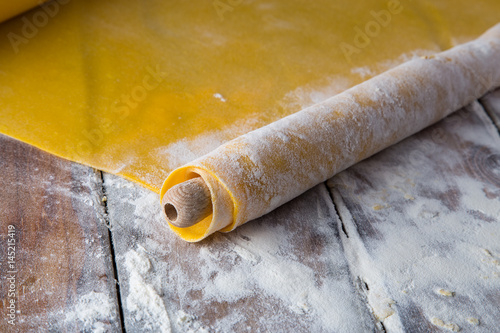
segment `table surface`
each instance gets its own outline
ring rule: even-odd
[[[269,214],[226,234],[217,234],[199,243],[189,244],[177,238],[166,226],[160,211],[157,195],[124,179],[60,159],[5,136],[0,136],[0,223],[1,245],[0,332],[170,332],[440,332],[445,331],[500,332],[500,89],[431,127],[344,171]],[[9,305],[13,298],[16,310],[15,326],[8,323]],[[15,239],[15,250],[7,246],[10,239]],[[9,296],[9,287],[14,289],[15,297]]]

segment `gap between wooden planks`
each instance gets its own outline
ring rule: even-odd
[[[0,134],[0,256],[1,260],[0,315],[0,332],[89,331],[120,331],[119,313],[108,231],[103,221],[104,210],[101,204],[102,194],[102,183],[99,173],[90,168],[63,160]],[[15,249],[7,248],[8,226],[14,227]],[[14,277],[16,297],[10,297],[6,277]],[[11,299],[15,300],[16,315],[12,325],[8,316]],[[9,259],[15,263],[15,274],[7,273]],[[14,257],[7,252],[15,253]]]
[[[500,309],[500,201],[500,136],[481,104],[476,102],[452,116],[332,178],[328,183],[342,222],[342,238],[354,279],[360,281],[369,306],[388,331],[437,332],[446,329],[453,331],[493,332],[499,327]],[[499,115],[498,91],[482,100],[491,115]]]
[[[328,182],[340,219],[321,185],[274,212],[244,226],[229,234],[220,234],[199,244],[185,244],[163,228],[161,215],[154,205],[157,197],[114,176],[106,175],[105,185],[109,198],[110,217],[118,226],[113,233],[117,242],[118,266],[127,331],[138,332],[145,325],[166,325],[176,332],[197,329],[244,332],[250,330],[260,331],[331,332],[396,331],[419,332],[450,330],[489,332],[495,327],[499,304],[497,271],[499,220],[497,211],[499,190],[498,176],[499,136],[481,105],[475,103],[464,110],[338,175]],[[148,309],[138,296],[137,283],[152,293],[160,306]],[[483,202],[466,201],[468,195],[474,196],[477,188],[486,197]],[[160,313],[163,321],[155,321],[147,314]]]
[[[376,330],[422,332],[460,328],[464,331],[491,332],[500,307],[497,263],[500,250],[489,242],[498,238],[499,218],[493,209],[499,206],[499,137],[484,111],[478,103],[332,178],[328,184],[336,205],[332,204],[323,184],[270,214],[226,235],[218,235],[200,244],[187,244],[179,240],[166,229],[158,212],[156,195],[117,177],[104,175],[115,250],[125,327],[127,332],[141,332],[145,329],[181,332],[192,329],[244,331],[293,330],[297,332],[368,331]],[[102,184],[93,170],[55,158],[11,139],[1,137],[2,187],[0,233],[4,243],[9,223],[18,226],[18,253],[19,309],[17,330],[24,331],[41,329],[67,331],[104,328],[110,331],[121,331],[108,232],[103,219]],[[498,90],[481,100],[491,118],[499,120]],[[481,188],[486,197],[482,205],[465,199],[472,188]],[[6,308],[5,284],[1,288],[3,314]],[[446,216],[458,216],[450,227]],[[0,330],[6,330],[6,321],[1,321]]]

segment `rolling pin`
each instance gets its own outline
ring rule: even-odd
[[[500,84],[500,23],[475,40],[435,55],[411,60],[324,101],[228,142],[210,153],[170,173],[163,185],[160,195],[166,218],[171,228],[183,239],[191,242],[198,241],[217,231],[227,232],[246,222],[264,215],[350,166],[419,131],[472,102]]]

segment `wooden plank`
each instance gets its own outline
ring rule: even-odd
[[[500,88],[483,97],[480,101],[481,103],[484,107],[488,114],[492,119],[498,129],[500,130]]]
[[[0,315],[0,332],[27,332],[122,331],[118,314],[116,287],[110,253],[109,234],[104,222],[104,209],[101,205],[102,185],[99,174],[90,168],[65,161],[7,137],[0,135],[0,188],[0,254],[1,262]],[[14,326],[9,321],[11,299],[15,302]],[[15,249],[7,245],[14,240]],[[14,291],[14,295],[10,294],[10,289]]]
[[[469,332],[493,332],[499,329],[500,312],[500,137],[479,102],[471,106],[452,115],[443,121],[364,161],[335,176],[328,183],[343,224],[342,237],[352,272],[364,287],[366,297],[376,317],[390,331],[427,332],[455,331],[459,329]]]
[[[216,234],[199,243],[185,243],[169,230],[161,213],[158,195],[115,176],[105,175],[105,186],[116,254],[121,296],[124,306],[126,332],[161,331],[185,332],[189,331],[212,332],[373,332],[375,324],[364,301],[357,292],[351,278],[339,237],[338,219],[325,185],[321,185],[264,217],[249,223],[228,234]]]

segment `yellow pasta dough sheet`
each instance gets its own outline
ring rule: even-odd
[[[496,0],[473,2],[462,0],[411,1],[379,0],[342,1],[320,0],[314,2],[293,0],[255,1],[221,0],[208,1],[112,0],[108,1],[56,0],[44,4],[0,24],[0,132],[38,147],[53,154],[131,179],[157,192],[170,171],[216,148],[222,143],[321,101],[361,82],[416,55],[434,53],[475,38],[500,20],[500,2]],[[20,9],[12,7],[0,19],[7,19]]]
[[[0,22],[4,21],[13,17],[21,13],[37,6],[43,3],[48,0],[16,0],[14,1],[4,1],[0,2]],[[65,3],[69,0],[62,0],[61,3]]]

